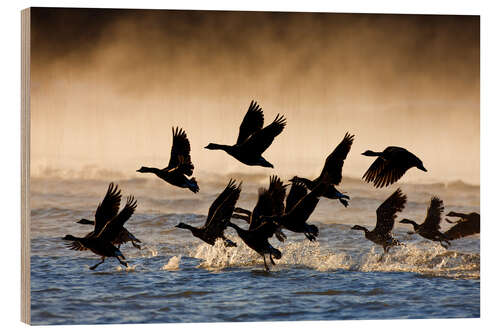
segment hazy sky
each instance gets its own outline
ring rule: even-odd
[[[42,175],[45,169],[77,170],[91,166],[100,169],[115,170],[134,177],[136,169],[142,165],[164,167],[169,159],[172,126],[182,126],[190,137],[195,172],[235,172],[314,176],[320,172],[325,158],[335,147],[347,131],[355,134],[354,145],[344,167],[344,175],[359,178],[374,160],[360,155],[365,149],[382,150],[389,145],[403,146],[420,156],[429,173],[412,170],[405,175],[405,181],[445,181],[461,179],[477,185],[479,180],[479,16],[381,15],[237,12],[41,9],[32,10],[32,75],[31,79],[32,175]],[[252,99],[257,100],[264,110],[266,126],[279,112],[287,117],[287,127],[263,155],[276,166],[274,170],[245,166],[222,152],[202,149],[209,142],[232,144],[236,141],[239,125]]]

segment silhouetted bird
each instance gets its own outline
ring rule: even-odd
[[[445,220],[449,223],[455,223],[455,225],[443,234],[449,240],[453,240],[461,238],[475,234],[480,232],[480,214],[474,212],[469,214],[457,213],[452,211],[445,216],[454,217],[459,217],[460,219],[454,222],[448,219]]]
[[[160,169],[149,167],[142,167],[136,172],[145,173],[152,173],[154,174],[168,183],[181,188],[187,188],[196,194],[199,190],[199,188],[195,177],[189,178],[187,176],[192,176],[194,167],[191,161],[190,152],[190,144],[184,129],[178,128],[172,128],[173,140],[169,164],[166,168]]]
[[[406,195],[403,194],[399,188],[395,192],[378,207],[376,212],[377,214],[377,219],[376,226],[371,232],[365,227],[357,225],[354,226],[350,229],[357,230],[363,230],[367,239],[383,247],[385,253],[387,253],[392,246],[401,245],[399,241],[393,238],[392,232],[397,212],[401,212],[404,208],[407,200]]]
[[[234,224],[230,222],[227,225],[235,229],[238,235],[245,243],[245,244],[258,253],[263,257],[265,269],[269,272],[269,268],[266,262],[265,254],[269,254],[269,257],[272,264],[275,265],[273,258],[280,259],[282,255],[280,251],[275,248],[269,243],[268,239],[273,236],[278,229],[278,226],[274,223],[269,221],[263,223],[258,227],[254,229],[250,230],[245,230]]]
[[[93,233],[85,237],[77,237],[70,235],[66,235],[63,240],[71,241],[68,247],[70,249],[80,251],[89,250],[100,256],[101,256],[102,261],[89,268],[92,270],[104,262],[106,257],[114,257],[124,266],[128,267],[124,257],[120,250],[113,245],[112,242],[117,236],[125,223],[133,214],[137,206],[137,202],[133,196],[128,196],[126,204],[122,211],[107,222],[102,227],[98,233]]]
[[[368,183],[373,182],[376,188],[387,186],[399,180],[407,170],[413,167],[416,167],[421,170],[427,172],[427,171],[422,162],[419,158],[404,148],[391,146],[386,148],[383,152],[374,152],[370,150],[365,151],[362,155],[369,156],[379,156],[372,164],[363,176],[363,179]]]
[[[320,181],[326,181],[329,185],[322,196],[331,199],[338,199],[346,208],[348,205],[349,196],[342,193],[337,190],[334,185],[339,185],[342,178],[342,170],[344,162],[351,148],[353,142],[354,136],[346,133],[343,139],[334,150],[327,158],[320,176],[313,180],[308,180],[310,179],[295,176],[289,181],[295,182],[300,181],[304,183],[310,191],[317,186]]]
[[[423,223],[419,225],[415,221],[407,219],[402,219],[399,223],[409,224],[413,225],[414,231],[421,236],[425,238],[434,241],[438,241],[445,249],[451,244],[446,238],[440,231],[441,214],[444,210],[443,201],[437,197],[433,197],[431,201],[427,211],[427,215]],[[409,234],[413,234],[410,231]],[[443,244],[443,242],[448,244]]]
[[[241,214],[233,214],[233,217],[245,220],[250,224],[249,231],[258,228],[263,222],[263,216],[280,215],[284,214],[284,202],[286,194],[286,187],[278,176],[270,176],[270,181],[268,189],[262,188],[259,189],[259,195],[257,203],[252,212],[242,208],[236,207],[234,211]],[[275,234],[282,243],[286,237],[281,231],[279,227]]]
[[[224,240],[225,246],[236,246],[236,244],[225,237],[224,232],[231,217],[236,203],[239,197],[241,190],[241,183],[237,185],[236,184],[235,180],[231,179],[226,187],[220,195],[215,200],[210,207],[205,224],[199,228],[184,223],[180,223],[175,227],[190,230],[195,237],[199,238],[210,245],[214,245],[217,238],[220,238]]]
[[[222,150],[244,164],[252,166],[255,165],[273,168],[273,165],[266,160],[261,155],[272,143],[275,137],[282,132],[286,124],[286,119],[278,114],[271,124],[263,128],[264,120],[263,111],[256,102],[252,101],[246,114],[241,124],[236,144],[231,146],[211,143],[204,148],[212,150]]]
[[[114,246],[111,242],[105,241],[98,238],[92,237],[85,237],[81,238],[70,235],[66,235],[62,240],[72,241],[73,244],[78,244],[69,249],[80,251],[89,250],[101,257],[102,261],[90,267],[89,269],[93,270],[97,267],[104,262],[106,257],[115,257],[123,266],[128,267],[126,259],[118,248]]]
[[[78,224],[94,225],[94,230],[85,236],[87,238],[99,233],[102,228],[105,224],[107,222],[116,216],[118,212],[121,200],[121,191],[112,183],[110,183],[106,194],[103,200],[99,205],[95,213],[95,221],[84,219],[77,221]],[[141,245],[137,244],[142,242],[138,239],[123,226],[119,231],[116,237],[112,242],[113,245],[117,245],[119,249],[122,243],[131,242],[134,247],[141,249]]]
[[[285,213],[282,215],[269,216],[263,217],[263,220],[268,221],[273,221],[293,232],[302,233],[311,241],[315,241],[318,236],[319,232],[318,228],[314,225],[306,223],[306,222],[315,209],[319,199],[329,185],[320,182],[311,192],[307,193],[307,188],[302,182],[292,182],[292,185],[286,200],[286,204]]]

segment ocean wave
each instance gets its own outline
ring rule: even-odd
[[[45,166],[32,166],[30,172],[32,179],[39,180],[47,179],[66,180],[111,180],[124,182],[132,184],[143,184],[150,183],[163,184],[162,180],[151,177],[139,176],[133,170],[126,172],[99,167],[95,165],[87,165],[77,169],[73,168],[57,168]],[[240,172],[231,172],[223,174],[198,170],[195,175],[199,183],[212,186],[217,186],[226,185],[228,178],[233,178],[244,183],[260,185],[266,185],[270,175],[267,173],[253,171],[248,173]],[[469,190],[477,190],[481,185],[468,183],[460,179],[450,181],[441,181],[429,183],[401,182],[409,186],[417,186],[423,189],[441,189],[445,188],[458,190],[462,189]],[[343,176],[342,183],[345,186],[365,186],[366,184],[362,179],[350,176]],[[295,174],[281,174],[280,177],[284,180],[290,179]]]

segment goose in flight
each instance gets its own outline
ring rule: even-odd
[[[172,128],[173,140],[171,150],[170,160],[168,165],[165,169],[160,169],[152,167],[142,167],[136,171],[142,173],[152,173],[163,180],[172,185],[182,188],[187,188],[194,193],[199,192],[199,187],[195,178],[187,178],[193,174],[194,166],[191,161],[190,152],[190,143],[184,130],[180,128]]]
[[[369,156],[376,156],[377,158],[371,165],[362,177],[368,183],[373,182],[373,184],[376,188],[388,186],[399,180],[410,168],[415,167],[427,173],[427,170],[420,159],[412,153],[405,149],[400,147],[391,146],[386,148],[383,152],[374,152],[370,150],[365,151],[362,155]]]
[[[269,147],[272,143],[275,137],[279,135],[283,130],[286,124],[286,119],[278,114],[272,123],[263,128],[264,120],[264,115],[261,107],[254,101],[252,101],[244,118],[240,126],[239,133],[236,144],[232,145],[225,145],[213,143],[209,143],[205,148],[211,150],[222,150],[244,164],[251,166],[257,165],[258,166],[273,168],[273,165],[265,159],[262,155]]]
[[[313,190],[318,185],[320,181],[326,181],[329,185],[322,196],[331,199],[338,199],[346,208],[348,205],[348,201],[350,197],[338,191],[334,186],[340,184],[342,177],[342,170],[344,162],[350,150],[353,143],[354,135],[346,133],[343,139],[334,150],[327,158],[325,162],[320,176],[313,180],[296,176],[289,181],[296,182],[301,181],[309,190]]]

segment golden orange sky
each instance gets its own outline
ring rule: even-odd
[[[31,138],[32,175],[41,176],[46,168],[75,170],[89,166],[135,175],[135,170],[142,165],[165,167],[169,159],[172,126],[184,127],[190,140],[195,171],[224,173],[228,172],[294,174],[313,176],[320,172],[325,158],[348,131],[356,135],[353,147],[344,167],[344,175],[360,178],[373,160],[360,154],[367,149],[381,150],[390,145],[405,147],[420,157],[429,172],[409,171],[403,181],[426,182],[460,180],[479,185],[479,16],[445,16],[177,11],[33,9],[32,14]],[[287,117],[287,127],[263,155],[276,166],[274,170],[245,166],[221,152],[202,149],[209,142],[232,144],[236,141],[239,125],[252,99],[257,100],[264,110],[266,125],[279,113]]]

